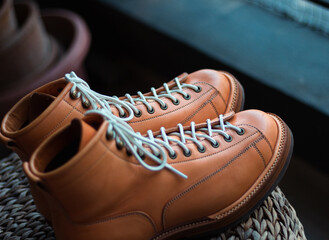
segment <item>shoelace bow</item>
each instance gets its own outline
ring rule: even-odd
[[[184,155],[188,156],[191,152],[186,146],[187,141],[190,141],[197,145],[200,152],[205,151],[205,147],[201,144],[200,140],[205,139],[211,142],[214,146],[218,147],[218,142],[213,139],[213,133],[218,133],[227,139],[231,139],[230,135],[226,133],[226,129],[230,128],[238,132],[242,133],[243,129],[235,126],[228,122],[224,122],[224,116],[220,114],[218,124],[212,126],[210,119],[206,121],[208,127],[198,128],[196,129],[194,121],[191,123],[190,130],[185,130],[181,124],[178,124],[179,132],[172,132],[167,134],[164,127],[160,129],[161,134],[155,137],[150,129],[147,133],[147,137],[142,136],[140,133],[134,131],[129,124],[117,118],[113,118],[113,114],[105,109],[101,109],[97,110],[89,110],[86,114],[96,113],[102,115],[109,123],[107,134],[108,139],[115,139],[116,143],[122,147],[125,147],[130,154],[134,155],[141,165],[147,169],[153,171],[159,171],[166,168],[184,178],[188,177],[167,163],[167,155],[164,149],[168,150],[170,158],[175,158],[176,154],[171,145],[171,142],[176,144],[184,150]],[[148,164],[143,160],[147,157],[159,165],[155,166]]]
[[[140,116],[141,112],[137,108],[135,105],[137,102],[141,102],[146,106],[149,113],[153,113],[154,110],[148,101],[155,101],[159,103],[161,108],[165,110],[167,106],[161,98],[167,98],[171,99],[173,103],[178,103],[178,99],[171,94],[178,93],[182,95],[185,99],[189,99],[190,95],[183,90],[183,88],[188,88],[192,89],[197,92],[201,90],[201,88],[197,86],[190,84],[180,83],[180,80],[177,76],[174,80],[176,86],[170,89],[167,83],[163,83],[164,91],[157,93],[154,87],[151,88],[151,92],[154,96],[144,96],[139,90],[137,93],[138,97],[134,97],[129,94],[125,94],[126,99],[121,100],[116,96],[111,97],[104,95],[98,93],[90,89],[89,85],[85,81],[80,78],[73,72],[65,75],[66,80],[73,83],[73,86],[71,90],[71,95],[78,97],[82,96],[84,103],[91,104],[93,109],[99,108],[97,104],[110,110],[110,105],[114,105],[118,109],[120,117],[127,121],[131,120],[133,117],[132,113],[136,116]],[[129,114],[127,117],[124,110],[125,108]],[[80,92],[76,90],[78,88]]]

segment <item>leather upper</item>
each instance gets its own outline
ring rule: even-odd
[[[6,114],[2,122],[0,139],[10,148],[17,152],[22,160],[27,161],[39,144],[58,129],[67,124],[74,118],[82,118],[85,111],[81,103],[81,99],[73,101],[70,95],[71,83],[67,83],[64,79],[60,79],[47,84],[25,96]],[[25,127],[21,127],[28,120],[29,104],[34,93],[45,93],[54,98],[53,102],[37,117]]]
[[[229,216],[239,209],[261,190],[266,181],[276,180],[269,178],[281,161],[287,161],[282,154],[290,147],[288,132],[285,124],[278,118],[257,110],[250,110],[236,114],[228,120],[231,124],[244,129],[244,135],[239,135],[235,130],[229,129],[224,130],[232,137],[232,141],[227,143],[221,134],[213,134],[213,139],[219,142],[219,147],[213,147],[207,139],[199,139],[207,150],[201,154],[193,142],[187,141],[186,145],[193,154],[188,157],[184,156],[181,147],[174,143],[171,144],[177,155],[176,159],[167,158],[170,165],[187,175],[186,180],[166,169],[156,172],[149,171],[140,165],[133,156],[128,155],[124,148],[119,150],[114,140],[107,140],[106,133],[109,123],[96,116],[85,117],[84,121],[77,121],[58,132],[41,144],[32,157],[30,162],[23,165],[27,175],[33,182],[38,182],[45,190],[51,212],[51,220],[58,239],[163,239],[172,232],[213,221],[221,215]],[[78,140],[77,152],[72,157],[52,170],[45,170],[66,145]],[[215,119],[212,125],[217,124]],[[146,157],[145,162],[150,162]]]
[[[87,107],[81,97],[75,97],[70,93],[74,85],[63,78],[58,80],[51,82],[35,90],[24,97],[6,114],[1,124],[0,139],[6,146],[18,154],[23,161],[28,161],[30,157],[37,147],[46,139],[56,132],[57,130],[71,122],[75,118],[82,118],[85,112],[91,109],[91,106]],[[134,117],[129,123],[135,130],[145,134],[148,129],[157,131],[163,126],[167,128],[173,127],[180,122],[187,125],[192,121],[201,122],[208,118],[212,118],[216,117],[220,114],[233,110],[241,110],[243,103],[243,90],[239,82],[234,77],[227,73],[211,70],[201,70],[188,75],[185,73],[178,77],[182,83],[193,84],[201,87],[201,91],[197,92],[188,88],[184,89],[191,96],[190,100],[185,100],[180,93],[173,93],[172,95],[179,100],[179,105],[174,105],[169,98],[160,98],[168,105],[168,110],[162,110],[158,102],[150,101],[150,103],[154,109],[154,114],[149,114],[146,110],[145,105],[141,102],[136,102],[136,106],[143,114],[139,117]],[[49,222],[50,216],[48,209],[48,205],[43,196],[42,190],[37,188],[33,182],[30,181],[31,191],[38,209],[45,217]],[[175,88],[176,84],[173,80],[168,83],[169,88]],[[117,108],[113,106],[112,108],[114,115],[120,116]],[[163,92],[166,88],[162,87],[156,90],[157,93]],[[143,95],[148,96],[153,94],[150,92]],[[121,97],[122,101],[127,97]]]
[[[155,101],[150,101],[150,103],[154,109],[154,113],[148,113],[146,107],[143,103],[139,102],[136,105],[139,110],[143,113],[140,117],[134,117],[129,123],[135,131],[138,131],[144,134],[147,130],[158,131],[162,125],[167,128],[173,127],[180,123],[187,125],[193,121],[197,123],[204,122],[207,118],[212,119],[230,111],[239,111],[241,108],[243,91],[241,85],[230,74],[223,72],[211,70],[202,70],[189,74],[183,74],[178,77],[181,83],[192,84],[201,87],[201,91],[197,92],[192,89],[187,89],[184,91],[192,97],[188,100],[184,99],[184,96],[178,93],[173,93],[172,95],[179,100],[179,104],[175,105],[170,98],[163,98],[163,100],[168,107],[166,110],[162,110],[159,103]],[[174,82],[171,81],[167,84],[171,87],[174,87]],[[157,89],[157,93],[164,91],[163,87]],[[152,94],[147,92],[146,96]],[[120,99],[126,99],[124,96]]]
[[[5,116],[2,122],[1,127],[0,138],[5,145],[18,153],[22,160],[27,161],[35,149],[42,141],[75,118],[82,118],[84,113],[92,107],[86,108],[81,98],[72,98],[70,91],[73,85],[63,78],[47,84],[35,90],[20,100]],[[135,130],[144,134],[148,130],[158,131],[162,125],[167,128],[176,126],[180,122],[187,125],[192,121],[200,122],[216,117],[220,114],[228,112],[232,110],[240,110],[242,104],[243,90],[237,80],[227,73],[211,70],[201,70],[190,74],[183,74],[179,77],[183,82],[196,85],[202,88],[201,92],[196,92],[192,89],[186,89],[186,92],[191,96],[190,100],[185,100],[181,94],[177,93],[172,94],[181,102],[175,106],[170,99],[163,98],[163,101],[168,105],[168,110],[162,110],[157,102],[150,102],[155,111],[152,115],[148,113],[144,104],[140,102],[136,103],[137,108],[142,111],[141,117],[134,117],[129,123]],[[23,127],[21,126],[28,120],[29,108],[36,106],[30,104],[31,98],[35,93],[42,93],[48,95],[54,99],[52,103],[38,116]],[[113,105],[112,109],[114,114],[118,116],[118,111]],[[168,85],[174,88],[175,83],[171,80]],[[164,90],[164,86],[156,90],[158,93]],[[144,95],[151,95],[150,92]]]

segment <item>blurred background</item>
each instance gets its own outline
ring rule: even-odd
[[[148,92],[151,86],[158,87],[183,72],[191,72],[205,68],[223,70],[232,73],[244,86],[246,96],[245,109],[254,108],[277,114],[290,126],[295,138],[294,156],[283,180],[279,185],[294,208],[303,225],[308,239],[329,239],[329,156],[328,152],[329,132],[329,0],[207,0],[203,1],[191,0],[122,0],[46,1],[36,0],[35,3],[40,12],[37,19],[41,19],[44,26],[38,26],[32,31],[35,36],[44,36],[43,40],[31,46],[29,58],[21,58],[5,44],[1,45],[1,37],[7,38],[24,26],[27,16],[26,6],[16,6],[17,20],[12,22],[12,28],[6,32],[1,25],[0,48],[1,106],[3,113],[14,103],[19,96],[28,92],[36,86],[63,76],[67,71],[74,70],[89,82],[91,88],[104,94],[121,96],[127,93]],[[25,71],[19,72],[16,67],[11,69],[13,65],[21,64],[26,67]],[[8,0],[2,0],[2,10]],[[69,10],[77,15],[66,13],[63,9]],[[2,149],[2,157],[9,153]],[[28,39],[22,33],[21,39]],[[30,69],[38,69],[33,74]],[[7,20],[12,18],[7,14]]]

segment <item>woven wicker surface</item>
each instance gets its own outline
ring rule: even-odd
[[[21,239],[55,239],[52,228],[47,224],[42,216],[37,212],[28,186],[28,182],[21,167],[21,162],[16,154],[12,154],[5,158],[0,160],[0,239],[8,240]],[[296,215],[295,211],[279,188],[277,187],[261,206],[254,211],[247,220],[219,235],[211,238],[211,240],[228,239],[230,240],[241,239],[306,239],[302,225]]]

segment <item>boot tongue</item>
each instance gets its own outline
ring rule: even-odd
[[[224,113],[223,120],[226,121],[227,121],[233,118],[235,114],[235,112],[233,111],[231,111],[229,112],[225,114]]]
[[[81,133],[79,148],[79,151],[83,149],[88,143],[96,133],[96,130],[87,123],[85,121],[81,120],[78,122],[80,123]]]
[[[54,101],[55,97],[51,95],[44,93],[33,93],[31,97],[30,97],[28,113],[28,121],[31,122],[36,118],[44,111],[47,109],[50,104]]]

